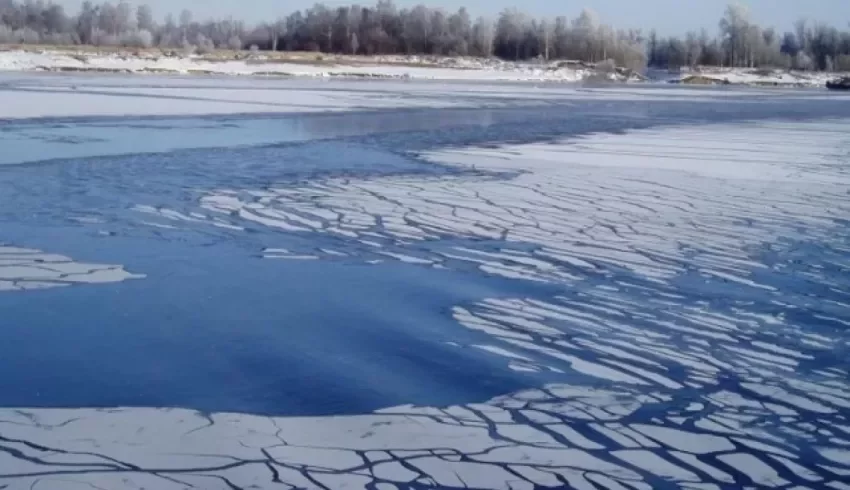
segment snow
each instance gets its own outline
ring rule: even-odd
[[[454,80],[501,81],[544,81],[577,82],[593,75],[593,70],[549,64],[515,63],[456,58],[438,64],[415,58],[396,59],[385,57],[372,59],[369,65],[344,60],[340,63],[331,63],[315,58],[314,63],[290,62],[266,59],[214,60],[198,57],[157,56],[109,53],[100,54],[51,51],[34,51],[15,50],[0,52],[0,71],[77,71],[145,73],[243,75],[325,77],[347,77]]]
[[[827,82],[844,75],[835,73],[773,70],[764,70],[741,68],[707,68],[697,71],[688,71],[670,80],[685,83],[701,83],[702,81],[720,84],[767,86],[805,87],[825,87]]]
[[[587,66],[573,62],[514,62],[491,59],[463,57],[379,56],[359,58],[316,55],[311,58],[272,59],[262,55],[253,54],[243,59],[206,58],[198,55],[184,56],[172,56],[138,53],[10,50],[0,52],[0,71],[15,72],[45,71],[158,74],[255,76],[328,78],[333,77],[495,82],[499,81],[534,82],[579,82],[592,78],[623,80],[629,78],[621,74],[602,74]],[[751,69],[741,68],[702,68],[665,77],[666,81],[693,83],[689,79],[696,78],[695,83],[710,83],[740,85],[802,87],[822,87],[830,80],[841,76],[833,73]]]

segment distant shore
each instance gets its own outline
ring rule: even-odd
[[[46,47],[0,47],[0,71],[19,71],[122,73],[191,75],[230,75],[280,77],[317,77],[459,80],[486,81],[578,82],[595,78],[601,78],[613,81],[627,81],[629,76],[623,72],[613,71],[603,74],[589,65],[576,62],[516,63],[493,59],[467,57],[327,55],[309,52],[281,52],[217,51],[202,55],[186,55],[178,51],[164,50],[101,50],[93,48],[74,49]]]
[[[203,55],[182,53],[178,50],[40,46],[0,46],[0,72],[58,72],[181,75],[214,75],[282,77],[402,79],[539,82],[563,82],[572,83],[590,81],[629,82],[647,81],[644,77],[621,68],[605,67],[576,61],[512,62],[492,58],[389,55],[362,56],[358,55],[332,55],[310,52],[258,52],[217,50]],[[834,73],[735,68],[702,67],[698,69],[665,73],[664,79],[653,81],[694,85],[726,85],[776,87],[824,87],[828,81],[841,75]]]

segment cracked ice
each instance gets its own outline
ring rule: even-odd
[[[145,276],[127,272],[122,266],[114,265],[93,264],[77,262],[65,256],[46,253],[37,250],[0,245],[0,292],[55,288],[79,284],[91,284],[119,282],[129,279],[137,279]]]
[[[141,221],[158,227],[211,226],[238,232],[258,225],[290,233],[323,234],[322,248],[268,248],[263,255],[269,259],[333,260],[372,263],[395,261],[414,267],[448,268],[561,286],[561,293],[548,297],[493,298],[455,306],[451,313],[459,326],[481,332],[489,341],[467,346],[498,357],[518,372],[543,373],[553,382],[479,403],[442,407],[398,406],[368,414],[326,417],[271,417],[168,409],[33,409],[0,411],[0,483],[17,488],[511,488],[647,489],[656,488],[840,488],[850,475],[850,384],[845,362],[848,346],[847,235],[840,222],[848,216],[850,122],[841,120],[803,123],[755,123],[642,130],[621,135],[597,134],[553,144],[530,144],[492,149],[455,149],[419,155],[428,161],[481,172],[477,174],[333,179],[261,189],[217,189],[199,197],[192,209],[136,208]],[[791,273],[845,298],[815,305],[808,292],[782,282]],[[802,241],[823,248],[818,262],[801,263],[793,253]],[[816,308],[821,326],[796,323],[794,311]],[[445,239],[468,238],[459,246]]]

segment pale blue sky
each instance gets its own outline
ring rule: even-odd
[[[604,21],[618,27],[640,27],[646,29],[654,27],[664,34],[680,34],[688,30],[704,27],[714,32],[728,0],[569,0],[563,1],[529,0],[395,0],[398,7],[410,6],[420,3],[454,10],[464,4],[472,15],[494,15],[504,8],[517,6],[533,16],[551,16],[563,14],[573,18],[584,6],[595,10]],[[147,0],[159,19],[169,12],[177,13],[184,8],[191,9],[197,18],[233,16],[251,22],[273,18],[315,4],[315,0]],[[850,0],[742,0],[743,4],[749,6],[754,20],[765,26],[773,26],[781,30],[790,30],[794,21],[801,17],[826,22],[845,29],[850,21]],[[55,0],[75,11],[83,0]],[[349,4],[354,1],[329,0],[323,3],[329,6]],[[364,0],[356,3],[371,5],[374,0]]]

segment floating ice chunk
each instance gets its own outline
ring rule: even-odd
[[[63,256],[43,253],[37,250],[0,246],[0,291],[9,291],[39,289],[46,289],[76,284],[86,284],[119,282],[131,279],[143,278],[143,275],[133,274],[116,265],[91,264],[76,262],[69,258]]]
[[[386,251],[381,251],[377,253],[396,259],[403,263],[420,264],[432,264],[434,260],[425,259],[409,255],[408,255]]]
[[[786,403],[805,411],[828,414],[829,413],[834,413],[835,409],[828,407],[813,400],[805,398],[801,396],[793,394],[781,388],[774,386],[770,386],[753,383],[742,383],[741,387],[752,391],[760,395],[774,399],[778,401]]]
[[[771,487],[776,487],[789,484],[789,482],[779,476],[776,470],[754,455],[746,453],[735,453],[733,454],[726,454],[717,456],[718,459],[729,465],[752,479],[756,484]]]
[[[605,447],[589,439],[580,433],[568,426],[563,424],[556,424],[549,427],[550,430],[559,434],[567,440],[568,440],[570,444],[583,449],[594,450],[598,450],[605,449]]]
[[[816,448],[816,449],[822,456],[834,462],[850,467],[850,449],[845,449],[824,447]]]
[[[652,452],[644,450],[620,450],[611,452],[613,456],[643,470],[674,481],[682,481],[699,482],[700,480],[696,474],[676,465]]]
[[[653,439],[672,449],[693,454],[708,454],[717,452],[730,451],[735,449],[735,445],[725,437],[702,434],[666,427],[641,424],[632,424],[630,427],[644,435]]]
[[[703,462],[694,454],[675,451],[671,451],[670,455],[676,458],[691,467],[708,475],[716,481],[723,483],[730,484],[734,483],[735,481],[734,477],[723,471],[707,463]]]
[[[482,350],[501,356],[516,360],[527,361],[532,361],[527,357],[520,355],[499,347],[491,345],[472,345],[476,348]]]

